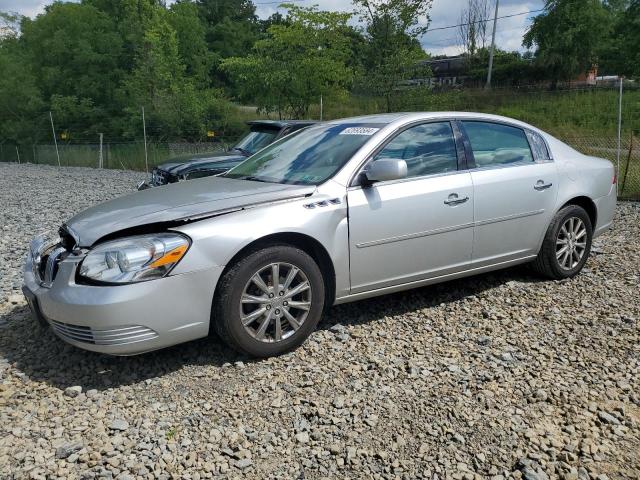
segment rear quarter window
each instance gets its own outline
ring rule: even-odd
[[[531,148],[533,154],[536,161],[547,161],[551,160],[551,156],[547,145],[545,141],[540,134],[532,131],[527,130],[526,132]]]

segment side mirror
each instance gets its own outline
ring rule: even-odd
[[[363,172],[367,182],[369,183],[399,179],[407,177],[407,165],[405,160],[399,159],[384,158],[371,162],[367,170]]]

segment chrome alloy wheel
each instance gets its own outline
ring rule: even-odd
[[[252,276],[245,286],[241,297],[240,308],[240,317],[245,330],[254,338],[259,341],[268,343],[281,341],[293,335],[301,326],[306,319],[311,307],[312,291],[310,283],[305,273],[299,268],[292,264],[279,262],[268,265],[262,268]]]
[[[569,217],[562,225],[558,233],[556,241],[556,257],[561,268],[565,270],[571,270],[579,264],[585,254],[587,243],[587,230],[583,221],[577,217]]]

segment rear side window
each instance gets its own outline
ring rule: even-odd
[[[527,136],[536,161],[546,161],[551,160],[551,156],[548,149],[547,145],[542,136],[535,132],[527,130]]]
[[[450,122],[435,122],[413,126],[401,132],[386,145],[376,156],[373,160],[388,158],[403,159],[407,162],[408,177],[415,177],[449,172],[457,170],[457,156],[455,142]]]
[[[474,156],[476,167],[483,167],[505,165],[534,161],[527,137],[522,129],[515,127],[494,123],[474,121],[463,121],[462,123],[469,139]]]

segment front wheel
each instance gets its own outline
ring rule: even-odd
[[[287,245],[274,245],[253,252],[233,265],[221,278],[215,301],[212,320],[219,336],[234,349],[258,357],[265,357],[277,355],[297,347],[312,333],[321,317],[325,298],[324,282],[319,267],[309,255],[300,249]]]
[[[545,276],[554,279],[561,279],[573,277],[581,271],[589,256],[593,233],[593,229],[589,215],[582,207],[575,205],[568,205],[560,210],[553,219],[547,231],[540,251],[533,265],[534,269]]]

